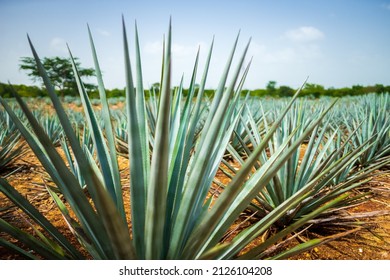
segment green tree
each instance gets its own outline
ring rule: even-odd
[[[106,93],[108,98],[119,97],[124,97],[125,95],[125,91],[126,90],[122,89],[115,88],[111,90],[106,90]]]
[[[314,84],[307,83],[304,88],[304,92],[305,94],[310,96],[314,98],[318,98],[323,95],[325,94],[325,90],[323,86],[322,85]]]
[[[385,86],[381,84],[375,84],[375,92],[378,93],[385,93],[386,91]]]
[[[295,92],[296,91],[288,86],[280,86],[278,90],[277,89],[278,93],[278,96],[281,97],[292,97],[294,94]]]
[[[360,85],[353,85],[352,88],[352,94],[355,95],[359,95],[364,94],[364,87]]]
[[[51,57],[45,57],[42,59],[42,63],[53,85],[59,92],[62,96],[66,94],[73,95],[77,94],[77,86],[75,81],[71,62],[71,58]],[[41,76],[38,71],[36,63],[33,57],[21,57],[20,62],[19,69],[27,71],[28,76],[35,82],[42,82]],[[75,62],[81,77],[89,77],[94,76],[94,69],[90,68],[82,68],[77,58],[75,58]],[[92,90],[96,89],[96,85],[88,83],[84,83],[85,88],[88,90]]]
[[[269,81],[266,86],[267,94],[272,95],[274,95],[276,91],[276,81]]]
[[[2,83],[0,81],[0,96],[4,98],[8,98],[13,97],[12,91],[11,87],[18,92],[18,94],[24,97],[35,97],[44,96],[44,91],[40,88],[36,86],[29,86],[21,84],[19,85],[13,84],[13,85]]]

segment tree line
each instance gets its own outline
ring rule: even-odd
[[[335,88],[325,88],[321,85],[308,83],[301,92],[301,96],[303,96],[315,99],[324,96],[334,97],[353,96],[362,95],[372,93],[390,93],[390,86],[386,86],[379,84],[367,86],[355,85],[351,87]],[[248,94],[254,97],[273,97],[277,98],[294,96],[293,95],[297,90],[287,86],[281,86],[271,90],[269,89],[242,90],[242,95]],[[31,86],[20,84],[22,85],[11,85],[22,97],[42,97],[47,96],[46,90],[44,88],[36,86]],[[120,89],[117,88],[113,89],[106,89],[107,98],[121,97],[125,97],[125,89]],[[12,93],[10,85],[5,83],[0,83],[0,96],[7,98],[12,97]],[[89,90],[88,93],[91,98],[99,98],[99,94],[97,90]],[[77,91],[65,91],[64,96],[74,96],[78,95]],[[205,89],[205,95],[211,97],[214,95],[214,89]],[[146,88],[145,93],[146,97],[150,95],[150,90]],[[188,93],[188,89],[184,89],[182,94],[187,95]]]
[[[383,93],[390,92],[390,85],[386,85],[378,84],[365,86],[359,85],[353,85],[352,87],[334,88],[335,87],[326,88],[322,85],[311,83],[306,83],[301,93],[301,96],[305,96],[313,98],[318,98],[322,96],[338,97],[349,96],[353,96],[366,94],[371,93]],[[251,96],[261,96],[284,97],[288,97],[293,96],[296,90],[288,86],[280,85],[282,86],[277,87],[275,81],[269,81],[265,89],[261,89],[251,90],[250,93]]]
[[[47,73],[50,80],[60,96],[74,96],[78,95],[77,86],[73,74],[72,63],[69,58],[53,57],[44,57],[41,62]],[[327,88],[321,85],[312,83],[307,83],[302,91],[301,96],[306,96],[312,98],[317,98],[324,96],[339,97],[361,95],[371,93],[381,93],[390,92],[390,85],[377,84],[368,86],[354,85],[352,87],[336,88],[331,87]],[[21,57],[19,66],[20,70],[26,71],[32,81],[40,83],[40,86],[14,85],[12,86],[22,97],[41,97],[46,95],[42,80],[38,71],[35,60],[31,57]],[[293,96],[296,91],[296,89],[283,85],[277,86],[277,81],[269,81],[264,89],[244,90],[241,93],[245,95],[249,93],[252,96],[261,97],[265,96],[274,97],[286,97]],[[75,63],[78,69],[79,75],[83,78],[88,80],[95,75],[93,68],[83,68],[80,64],[79,59],[75,57]],[[84,85],[91,98],[99,98],[96,84],[84,82]],[[0,95],[7,98],[13,96],[10,85],[0,82]],[[114,89],[106,89],[106,93],[108,98],[125,96],[125,90],[116,88]],[[207,89],[205,93],[208,96],[212,96],[215,90]],[[159,87],[159,82],[152,85],[158,93]],[[183,95],[188,94],[188,89],[183,89]],[[150,90],[146,88],[145,93],[148,97]]]

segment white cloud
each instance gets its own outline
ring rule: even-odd
[[[285,47],[280,49],[276,49],[270,50],[267,46],[263,44],[259,44],[255,42],[251,42],[251,47],[249,53],[250,56],[253,56],[264,62],[269,63],[290,62],[294,60],[296,56],[296,52],[293,48],[289,47]]]
[[[154,41],[156,42],[149,42],[145,44],[144,51],[149,54],[161,54],[162,52],[162,42],[158,41]]]
[[[111,33],[106,30],[102,29],[97,29],[97,32],[101,35],[107,37],[111,35]]]
[[[50,50],[54,52],[58,52],[67,53],[66,41],[62,38],[56,37],[50,41]]]
[[[249,56],[254,56],[254,58],[259,60],[264,63],[280,63],[284,64],[289,63],[295,63],[318,58],[322,56],[320,47],[314,44],[306,44],[289,46],[285,46],[278,48],[274,48],[268,47],[263,44],[259,44],[255,42],[252,42],[251,47],[249,51]]]
[[[172,54],[178,56],[178,57],[193,56],[195,55],[198,47],[196,45],[192,46],[177,44],[172,44]]]
[[[299,28],[290,30],[285,33],[285,36],[289,39],[294,42],[310,42],[320,40],[324,38],[325,36],[323,32],[316,28],[311,26],[304,26]]]
[[[186,45],[174,43],[172,45],[172,55],[176,57],[182,58],[183,57],[191,57],[191,58],[195,57],[197,51],[199,46],[200,46],[202,50],[206,44],[202,42],[199,43],[194,45]],[[152,42],[146,43],[144,50],[147,53],[155,55],[158,54],[158,55],[162,54],[163,45],[161,41],[154,41],[156,42]]]
[[[248,51],[249,56],[264,55],[262,54],[266,53],[267,49],[266,45],[257,43],[258,42],[252,41],[250,45],[249,52]]]

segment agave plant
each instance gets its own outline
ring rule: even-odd
[[[41,64],[34,47],[29,39],[30,46],[66,137],[84,180],[87,192],[83,191],[75,175],[70,171],[46,134],[22,99],[15,93],[17,99],[35,133],[31,133],[14,113],[4,99],[0,101],[66,200],[66,205],[55,193],[48,189],[72,231],[91,259],[234,259],[244,247],[297,206],[311,193],[312,185],[306,186],[275,208],[265,217],[238,235],[229,243],[220,243],[222,237],[252,200],[286,163],[300,144],[313,131],[324,116],[326,110],[305,131],[301,136],[278,149],[275,155],[268,159],[256,173],[256,180],[247,180],[248,176],[298,95],[299,91],[280,114],[221,195],[217,197],[209,196],[209,190],[234,129],[240,118],[240,112],[237,108],[239,98],[249,67],[240,75],[249,43],[245,48],[231,77],[231,82],[227,80],[238,41],[237,37],[211,104],[202,129],[197,137],[197,125],[201,114],[202,102],[212,51],[212,43],[206,62],[199,89],[195,97],[195,85],[199,56],[198,51],[189,88],[189,96],[180,108],[182,97],[179,89],[172,98],[171,81],[171,25],[164,46],[161,87],[158,99],[154,134],[150,130],[142,81],[141,60],[137,28],[135,34],[135,81],[130,62],[129,49],[125,26],[123,22],[124,56],[126,79],[126,104],[130,181],[130,201],[124,201],[116,150],[116,141],[101,73],[91,33],[89,32],[102,108],[102,124],[97,118],[74,63],[74,71],[84,109],[87,125],[92,137],[97,157],[97,164],[84,152],[70,121]],[[38,255],[50,259],[77,259],[85,257],[40,213],[4,179],[0,179],[0,190],[36,222],[40,225],[45,235],[36,228],[37,238],[21,230],[0,218],[0,228],[23,243]],[[2,245],[17,251],[27,258],[35,258],[31,253],[1,238]],[[325,240],[314,240],[299,246],[300,251],[317,245]],[[287,236],[292,231],[285,231],[279,238]],[[130,207],[131,217],[127,217],[126,210]]]
[[[58,118],[51,116],[47,114],[43,113],[40,112],[36,117],[37,119],[41,124],[44,130],[49,137],[49,138],[52,142],[54,146],[59,146],[62,138],[62,135],[63,131],[59,121]]]
[[[265,217],[291,197],[303,189],[311,188],[308,197],[279,220],[276,225],[285,231],[289,228],[298,229],[293,224],[297,225],[296,220],[300,226],[307,216],[311,216],[310,223],[319,223],[314,220],[320,221],[331,212],[335,221],[338,214],[337,210],[352,206],[371,196],[368,191],[354,195],[352,191],[359,188],[370,180],[373,171],[383,166],[384,162],[379,163],[368,168],[356,169],[355,163],[373,144],[368,140],[358,147],[351,148],[349,141],[356,134],[355,130],[345,142],[341,142],[341,134],[339,129],[332,131],[330,124],[330,119],[324,123],[317,124],[308,138],[293,151],[292,155],[283,165],[268,183],[265,188],[261,190],[249,207],[260,218]],[[323,110],[319,105],[314,113],[304,102],[290,110],[282,124],[275,132],[267,150],[262,153],[259,163],[255,166],[256,170],[248,180],[248,184],[252,180],[256,180],[257,174],[270,159],[278,154],[283,147],[289,147],[293,141],[307,134],[306,130],[316,123],[316,116]],[[262,141],[261,132],[248,125],[247,130],[251,137],[251,144],[255,149]],[[244,164],[243,157],[250,156],[252,151],[243,145],[247,155],[242,155],[231,146],[227,148],[239,164]],[[224,164],[230,169],[224,174],[234,174],[238,171],[225,160]],[[265,129],[269,128],[265,117]],[[324,205],[329,205],[325,210]]]
[[[5,131],[1,131],[3,132],[0,132],[0,172],[6,169],[10,164],[23,155],[24,147],[19,140],[20,140],[20,134],[16,133],[16,132],[9,134]]]
[[[353,145],[355,147],[362,145],[362,143],[370,139],[370,141],[374,145],[359,157],[358,164],[365,167],[371,164],[374,164],[384,159],[390,160],[390,125],[389,108],[390,104],[389,99],[389,94],[383,94],[381,95],[372,95],[364,96],[360,101],[362,106],[353,106],[351,114],[347,113],[343,113],[344,120],[344,124],[349,134],[352,134],[354,130],[359,130],[352,139]]]
[[[0,172],[9,167],[11,163],[22,156],[25,152],[24,145],[21,140],[21,135],[16,129],[13,123],[10,119],[9,116],[4,114],[4,111],[0,111]]]

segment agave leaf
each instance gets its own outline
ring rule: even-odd
[[[182,75],[181,81],[177,90],[175,90],[174,96],[172,102],[171,110],[170,127],[170,133],[169,140],[170,138],[169,149],[169,153],[170,157],[169,161],[171,162],[174,155],[174,148],[176,147],[176,143],[180,141],[181,138],[179,134],[179,131],[181,124],[182,113],[181,104],[183,88],[183,77]],[[183,125],[185,123],[184,119],[183,121]]]
[[[161,85],[162,88],[160,96],[157,121],[155,140],[155,145],[153,151],[150,174],[150,179],[147,196],[147,207],[145,225],[146,259],[161,259],[163,250],[163,234],[165,226],[166,205],[166,201],[168,186],[169,154],[169,133],[171,99],[170,96],[171,70],[171,25],[170,23],[164,58],[163,79]]]
[[[149,137],[149,131],[147,117],[144,92],[142,70],[141,57],[138,32],[137,24],[135,24],[135,49],[136,53],[135,57],[136,61],[136,73],[137,77],[136,86],[136,104],[138,119],[140,126],[141,145],[144,173],[146,178],[149,178],[150,174],[150,166]],[[148,179],[145,182],[145,188],[148,183]]]

